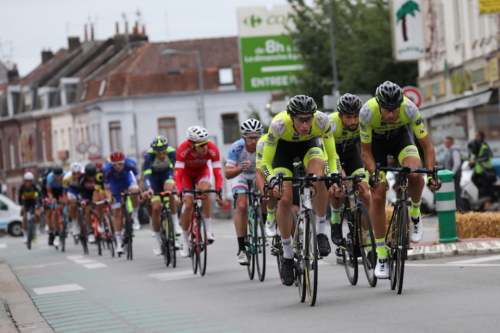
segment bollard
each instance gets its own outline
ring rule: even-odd
[[[445,243],[458,241],[456,226],[456,211],[455,190],[453,176],[454,174],[448,170],[440,170],[438,173],[438,177],[442,183],[440,190],[436,192],[436,209],[438,216],[440,237],[438,242]]]

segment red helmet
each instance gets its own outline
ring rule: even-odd
[[[100,162],[96,162],[95,165],[97,170],[101,170],[103,168],[103,164]]]
[[[125,155],[120,151],[115,151],[111,153],[110,157],[110,161],[113,162],[120,162],[124,160],[125,159]]]

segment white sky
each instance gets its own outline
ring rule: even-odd
[[[115,22],[119,20],[121,33],[124,27],[122,13],[125,13],[129,22],[129,33],[137,17],[135,12],[139,9],[151,42],[237,35],[237,15],[236,11],[237,7],[287,4],[287,0],[117,0],[5,0],[0,4],[0,60],[4,61],[9,60],[17,64],[21,76],[26,75],[41,62],[41,51],[48,48],[54,52],[61,48],[67,48],[67,36],[79,36],[83,40],[84,24],[90,20],[94,22],[95,39],[105,39],[115,35]]]

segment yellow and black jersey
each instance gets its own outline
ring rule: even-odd
[[[20,205],[23,205],[27,203],[34,204],[32,203],[37,203],[40,201],[41,195],[41,191],[39,187],[37,185],[33,184],[28,187],[27,187],[23,184],[19,187],[18,194],[18,201]]]

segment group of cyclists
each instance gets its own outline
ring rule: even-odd
[[[295,160],[301,161],[309,175],[338,177],[342,175],[366,174],[360,190],[361,200],[369,210],[376,240],[377,261],[374,274],[379,278],[388,278],[387,255],[385,240],[385,211],[386,179],[383,171],[376,177],[376,165],[387,166],[387,156],[391,155],[402,165],[419,169],[421,160],[408,124],[423,150],[426,169],[432,169],[435,164],[435,153],[419,111],[415,104],[403,95],[402,90],[397,84],[387,81],[376,88],[375,97],[363,104],[359,97],[348,93],[341,96],[337,103],[337,112],[328,115],[318,110],[313,98],[303,95],[294,96],[289,101],[286,109],[273,118],[266,134],[261,121],[249,118],[240,126],[242,137],[231,145],[224,170],[224,177],[231,181],[232,194],[236,197],[234,221],[238,246],[237,260],[240,265],[249,265],[245,243],[248,208],[247,194],[249,181],[263,194],[262,206],[266,237],[281,235],[283,254],[280,273],[284,285],[291,286],[294,280],[294,255],[292,247],[293,211],[298,199],[291,182],[284,182],[282,188],[278,188],[278,175],[293,176]],[[162,204],[159,193],[168,191],[172,218],[176,233],[180,238],[179,250],[182,257],[189,257],[189,231],[195,198],[187,193],[181,197],[182,190],[197,188],[202,191],[211,188],[213,175],[217,204],[222,205],[223,176],[220,154],[216,145],[210,141],[207,129],[200,126],[192,126],[187,129],[187,139],[176,150],[163,135],[155,137],[144,159],[142,182],[137,162],[118,151],[113,152],[105,165],[72,163],[67,173],[57,164],[44,176],[39,190],[30,171],[24,174],[24,181],[19,190],[19,200],[24,212],[23,229],[26,230],[25,213],[31,208],[38,221],[42,207],[45,211],[49,234],[49,245],[58,245],[58,218],[56,209],[59,203],[66,203],[73,236],[78,236],[81,230],[86,230],[90,244],[95,241],[91,210],[94,206],[100,222],[103,218],[104,201],[110,204],[117,251],[122,254],[122,235],[123,219],[121,206],[122,192],[127,191],[131,194],[132,207],[133,230],[139,229],[138,209],[141,199],[149,202],[154,240],[153,253],[162,256],[160,228]],[[330,238],[337,247],[342,245],[342,223],[340,215],[344,194],[343,185],[318,182],[314,184],[316,191],[312,199],[316,218],[316,229],[319,254],[325,258],[331,251],[326,225],[330,224]],[[422,239],[423,231],[420,209],[422,191],[426,183],[432,191],[437,189],[437,180],[428,175],[427,181],[418,174],[409,174],[411,203],[410,216],[410,235],[412,243],[417,243]],[[211,227],[211,199],[205,194],[202,207],[209,244],[216,240]],[[85,229],[77,225],[76,201],[85,204]],[[330,205],[331,219],[326,220]]]

